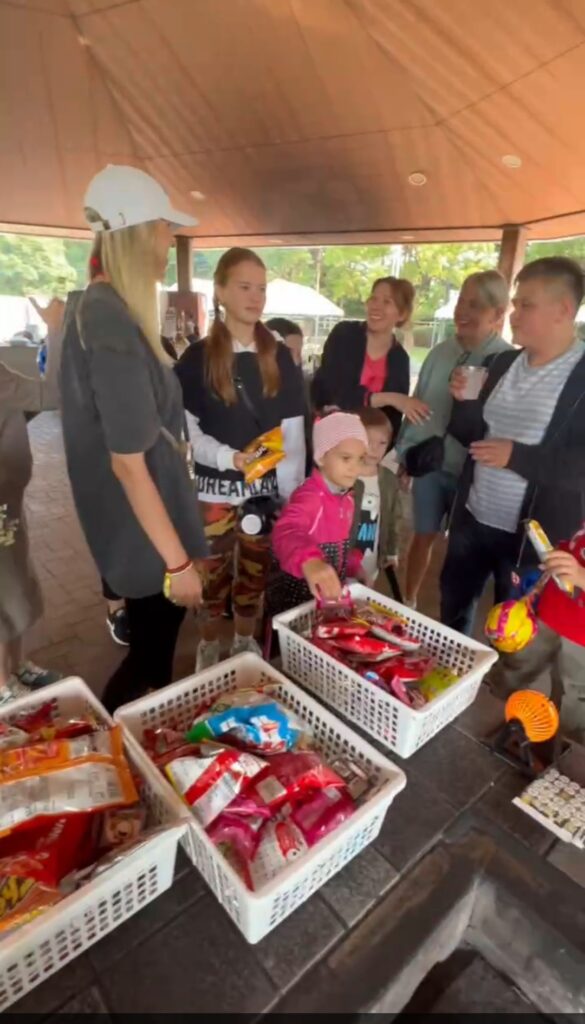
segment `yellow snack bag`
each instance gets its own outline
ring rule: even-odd
[[[244,454],[251,457],[245,468],[244,475],[246,484],[250,484],[261,478],[278,464],[285,457],[282,427],[278,426],[266,432],[255,439],[243,449]]]

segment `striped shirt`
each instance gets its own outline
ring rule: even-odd
[[[520,355],[501,379],[485,403],[484,418],[487,425],[486,438],[502,438],[525,444],[534,445],[541,443],[552,417],[561,392],[572,371],[583,355],[585,347],[581,341],[576,341],[563,355],[544,365],[534,367],[529,364],[526,351]],[[467,507],[474,517],[483,524],[512,533],[516,531],[528,483],[524,478],[508,469],[496,469],[476,464]]]

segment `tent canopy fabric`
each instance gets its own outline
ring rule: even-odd
[[[335,304],[312,288],[281,279],[275,279],[268,282],[264,317],[277,316],[318,317],[343,317],[344,313],[343,309]],[[208,310],[213,304],[213,281],[207,279],[193,278],[191,284],[193,292],[205,295]],[[171,290],[177,289],[175,284]]]
[[[329,0],[0,0],[1,67],[0,72],[0,228],[72,234],[83,230],[82,197],[90,177],[108,162],[137,164],[156,176],[179,204],[201,219],[193,234],[204,245],[309,243],[497,238],[504,224],[530,224],[531,237],[560,237],[585,231],[585,132],[582,127],[585,86],[585,5],[582,0]],[[409,184],[413,174],[427,177],[424,185]]]

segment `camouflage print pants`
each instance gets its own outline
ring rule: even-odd
[[[242,618],[255,617],[258,613],[265,588],[271,560],[270,536],[248,536],[239,529],[238,508],[225,503],[200,502],[199,506],[203,516],[205,532],[211,554],[205,563],[206,577],[203,606],[205,612],[209,618],[219,617],[225,609],[227,598],[231,591],[233,612]]]

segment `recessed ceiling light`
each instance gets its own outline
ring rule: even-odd
[[[193,190],[189,192],[191,193],[190,194],[195,200],[202,201],[206,198],[205,194],[198,190]]]
[[[408,180],[411,185],[418,187],[425,185],[427,182],[427,177],[425,173],[418,171],[420,172],[413,172],[408,175]]]
[[[414,240],[415,236],[411,234],[403,234],[400,239],[407,241]]]
[[[507,168],[512,169],[519,169],[522,165],[522,160],[519,156],[512,154],[507,154],[502,157],[502,162]]]

